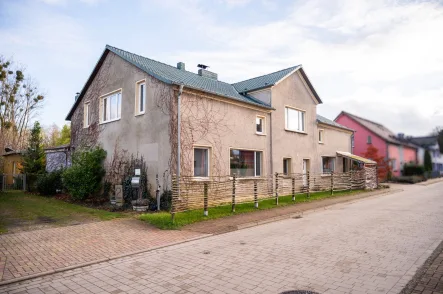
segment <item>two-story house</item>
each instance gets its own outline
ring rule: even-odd
[[[424,165],[425,150],[428,150],[431,156],[433,172],[439,175],[443,175],[443,155],[441,154],[437,136],[426,136],[424,137],[408,137],[409,141],[419,146],[418,151],[418,161],[420,165]]]
[[[357,155],[364,156],[369,146],[377,147],[379,156],[383,156],[386,160],[390,162],[392,173],[395,177],[401,175],[404,164],[411,163],[417,163],[417,147],[409,142],[405,141],[404,138],[399,137],[390,130],[381,124],[375,122],[347,112],[343,111],[336,117],[335,121],[340,124],[355,130],[353,149],[353,153]]]
[[[100,144],[111,157],[116,146],[131,153],[143,155],[148,165],[148,177],[152,183],[156,175],[162,176],[177,173],[177,165],[180,165],[180,174],[200,178],[219,176],[255,177],[272,175],[276,173],[325,173],[348,170],[352,159],[351,146],[352,129],[317,115],[317,105],[323,103],[300,65],[232,84],[220,81],[217,74],[207,70],[205,65],[200,65],[197,74],[187,70],[184,63],[180,62],[175,67],[107,45],[95,68],[81,91],[67,117],[71,122],[73,148],[83,145]],[[176,159],[179,153],[180,162]]]

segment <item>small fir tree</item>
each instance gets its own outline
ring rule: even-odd
[[[42,130],[39,122],[35,122],[35,123],[31,131],[30,137],[28,142],[28,146],[25,153],[23,157],[22,172],[27,175],[28,183],[28,190],[32,190],[34,186],[37,176],[45,172],[45,154],[43,148],[43,143]]]
[[[429,150],[426,150],[424,154],[424,165],[425,171],[429,172],[432,171],[432,160]]]

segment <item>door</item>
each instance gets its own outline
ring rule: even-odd
[[[308,185],[307,175],[308,167],[308,161],[309,160],[305,159],[303,161],[303,185],[306,186]]]

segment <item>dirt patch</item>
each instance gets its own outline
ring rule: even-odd
[[[53,218],[45,216],[38,216],[36,222],[36,224],[45,223],[43,224],[54,223],[58,221]]]

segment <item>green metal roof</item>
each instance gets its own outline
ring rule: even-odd
[[[288,75],[297,69],[301,68],[301,65],[298,65],[272,73],[253,78],[243,81],[232,84],[239,93],[243,93],[269,87],[274,85]]]
[[[354,132],[354,130],[340,124],[336,122],[326,118],[322,116],[317,114],[317,122],[321,123],[335,127],[343,129]]]
[[[243,102],[260,106],[262,107],[271,108],[270,106],[258,100],[253,100],[248,97],[239,94],[231,84],[210,78],[201,76],[197,74],[184,70],[181,70],[175,67],[144,57],[107,45],[106,48],[107,49],[149,74],[166,83],[179,85],[182,84],[186,87],[234,99]]]

